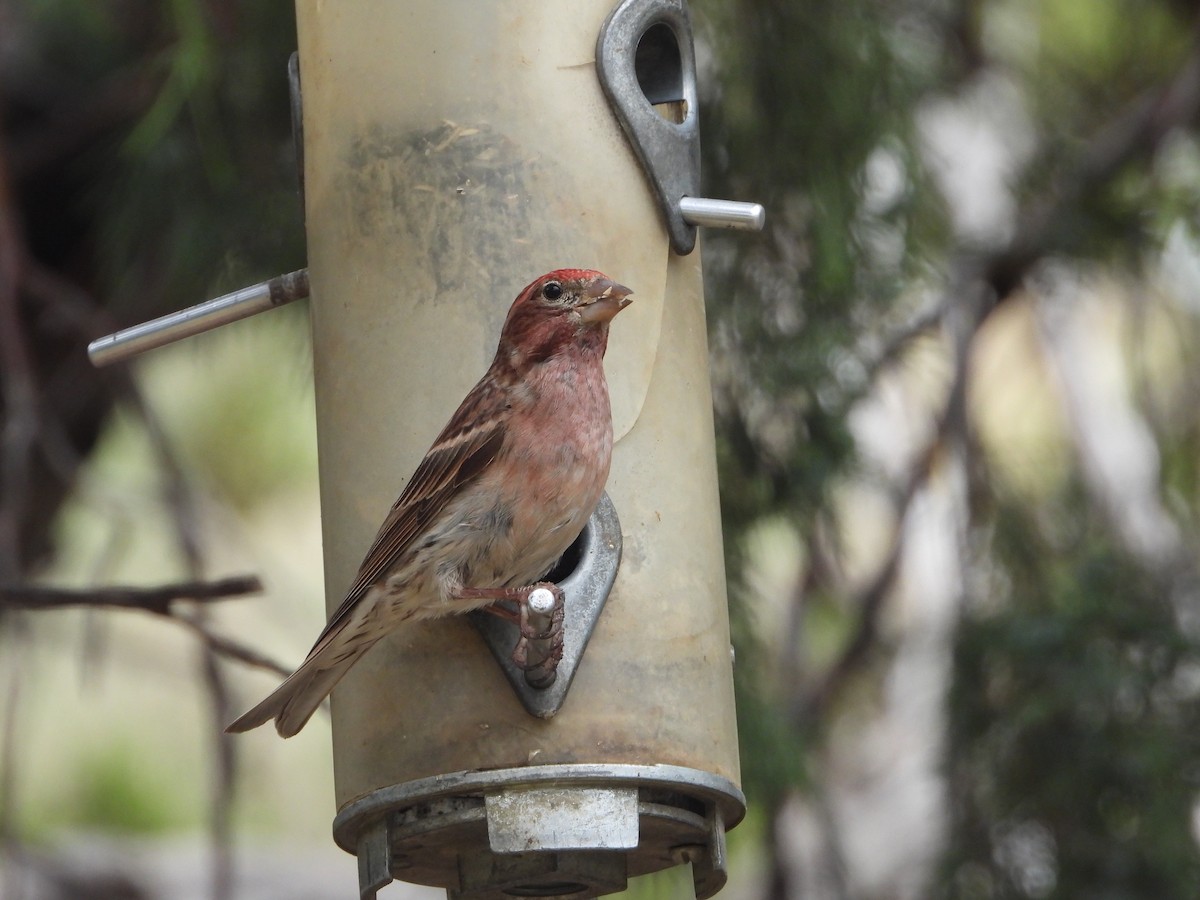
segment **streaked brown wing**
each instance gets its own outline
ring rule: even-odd
[[[505,436],[505,428],[493,418],[486,424],[455,431],[457,415],[421,462],[388,515],[369,550],[345,599],[332,616],[309,654],[316,653],[372,585],[381,579],[397,563],[416,537],[423,533],[455,493],[479,476],[500,450]]]

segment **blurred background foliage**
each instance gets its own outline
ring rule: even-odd
[[[704,249],[744,775],[753,815],[735,836],[733,895],[790,898],[1194,898],[1200,879],[1200,745],[1199,398],[1200,3],[1171,0],[695,0],[707,194],[763,201],[770,214],[762,236],[706,234]],[[0,585],[35,579],[74,587],[260,570],[273,589],[263,602],[220,609],[221,633],[262,633],[262,652],[297,655],[321,613],[314,451],[304,311],[286,310],[148,357],[127,376],[88,368],[82,348],[94,336],[304,264],[284,68],[296,40],[291,4],[221,0],[0,0]],[[270,839],[328,844],[327,724],[295,739],[313,774],[299,787],[272,765],[272,735],[249,735],[237,757],[212,735],[233,688],[191,629],[128,613],[7,613],[0,620],[3,726],[0,835],[8,849],[5,887],[35,896],[84,896],[74,874],[113,870],[72,849],[98,833],[172,834],[209,824],[219,864],[188,896],[236,895],[221,849]],[[89,880],[91,897],[131,883],[127,874]],[[181,896],[144,872],[138,896]],[[669,878],[641,889],[661,896],[687,889]],[[234,810],[212,799],[238,785]],[[271,682],[247,675],[246,699]],[[330,884],[353,883],[353,861]]]

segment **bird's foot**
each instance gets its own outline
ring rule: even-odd
[[[457,596],[476,600],[485,598],[494,601],[481,610],[517,625],[521,634],[510,657],[514,665],[523,670],[528,684],[537,689],[547,688],[555,681],[558,664],[563,654],[564,593],[558,586],[549,582],[541,582],[527,587],[494,589],[462,588]]]
[[[518,621],[520,635],[511,657],[513,664],[524,671],[527,683],[533,688],[547,688],[554,682],[563,652],[564,593],[557,585],[543,581],[524,590],[524,597],[518,599]]]

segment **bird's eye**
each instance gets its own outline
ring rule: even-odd
[[[557,282],[552,281],[543,286],[542,293],[545,298],[552,301],[559,299],[563,293],[563,287]]]

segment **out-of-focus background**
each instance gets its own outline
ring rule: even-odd
[[[1200,373],[1200,143],[1200,3],[1177,0],[695,0],[707,195],[762,201],[770,213],[762,235],[705,234],[704,252],[744,778],[751,814],[732,836],[730,898],[1194,898],[1200,890]],[[323,620],[310,354],[303,303],[151,354],[127,369],[93,371],[82,352],[89,338],[305,264],[284,67],[296,40],[291,3],[220,0],[0,0],[0,893],[6,898],[247,898],[351,896],[355,861],[332,846],[328,719],[322,716],[286,745],[267,728],[231,742],[218,728],[299,661]],[[96,587],[207,581],[249,573],[262,577],[263,595],[147,612],[105,608],[19,610],[31,584],[93,597]],[[673,873],[632,886],[645,896],[684,896],[690,885]],[[382,896],[431,896],[397,884]]]

